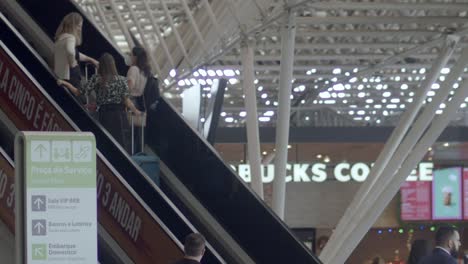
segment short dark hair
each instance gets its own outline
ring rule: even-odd
[[[436,245],[442,245],[449,241],[455,233],[459,231],[454,227],[450,226],[442,226],[437,230],[435,238]]]
[[[205,239],[202,234],[197,233],[193,233],[189,235],[185,238],[184,251],[186,256],[195,257],[201,256],[204,252],[205,244]]]

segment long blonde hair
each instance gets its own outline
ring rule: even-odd
[[[55,36],[55,40],[57,40],[62,34],[67,33],[74,35],[76,39],[76,46],[79,46],[82,42],[82,37],[81,30],[78,29],[78,25],[83,23],[83,18],[80,14],[76,12],[72,12],[72,13],[67,14],[62,20],[56,31]]]

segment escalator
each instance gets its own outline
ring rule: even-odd
[[[283,222],[263,203],[219,156],[209,144],[190,128],[179,114],[165,100],[160,100],[155,111],[148,114],[148,147],[159,156],[162,162],[162,187],[172,201],[197,228],[203,231],[207,228],[199,216],[197,209],[204,210],[220,225],[220,229],[230,235],[254,263],[321,263],[295,237]],[[117,171],[129,171],[122,177],[154,211],[159,213],[166,208],[153,198],[154,189],[124,155],[113,155],[116,151],[120,153],[121,149],[116,146],[96,123],[92,122],[76,102],[69,102],[70,97],[63,90],[58,89],[48,77],[43,86],[48,93],[79,127],[95,133],[99,149],[114,166]],[[63,16],[70,12],[83,12],[70,0],[48,0],[46,6],[43,1],[25,0],[17,1],[50,38],[54,35],[56,27]],[[89,20],[85,18],[83,30],[84,43],[79,50],[93,57],[98,57],[104,52],[109,52],[115,57],[119,72],[123,75],[127,69],[122,56]],[[212,234],[207,237],[216,250],[231,263],[243,263],[225,257],[228,253],[223,250],[220,245],[223,239]],[[38,77],[46,76],[43,65],[38,66],[34,63],[25,62],[27,68]],[[181,237],[176,226],[160,217],[177,238]],[[180,189],[174,189],[178,183],[181,189],[187,190],[190,194],[182,197]],[[203,207],[192,206],[192,200],[198,201]],[[22,55],[21,61],[28,60],[28,55]],[[20,48],[16,52],[21,53]],[[107,150],[101,150],[101,146]]]
[[[96,138],[98,146],[97,173],[98,209],[99,231],[100,237],[106,237],[110,240],[109,245],[115,252],[123,263],[169,263],[183,256],[181,241],[187,234],[196,231],[193,227],[168,199],[132,161],[99,124],[96,123],[66,91],[56,86],[55,79],[43,62],[2,14],[0,14],[0,119],[2,123],[9,122],[8,127],[20,130],[75,131],[92,131]],[[205,261],[208,263],[220,263],[224,262],[209,244]],[[12,208],[0,208],[0,214],[10,215],[10,220],[4,221],[10,227],[13,222],[11,218]],[[126,179],[132,179],[132,186],[138,186],[137,190],[132,188]],[[104,263],[108,256],[102,255],[99,260]]]

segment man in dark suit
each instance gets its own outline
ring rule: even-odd
[[[184,249],[184,258],[174,263],[175,264],[200,264],[200,262],[205,252],[205,239],[202,234],[196,233],[192,233],[185,238]]]
[[[459,232],[453,227],[445,226],[447,227],[440,227],[436,233],[436,246],[433,251],[432,254],[424,258],[419,264],[457,264],[456,257],[458,254],[459,249],[461,245]]]

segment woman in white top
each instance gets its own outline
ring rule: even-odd
[[[145,102],[144,93],[148,78],[151,78],[152,73],[147,54],[144,48],[140,47],[133,47],[131,55],[131,65],[127,73],[127,77],[129,90],[132,100],[135,106],[138,110],[142,112],[146,112],[146,107]],[[141,131],[145,127],[140,127],[135,129],[136,130],[134,135],[135,149],[137,151],[143,151],[143,146],[141,146],[142,139],[141,136],[142,135]]]
[[[78,52],[77,48],[82,42],[82,34],[83,18],[79,13],[73,12],[66,15],[62,20],[57,30],[55,35],[54,58],[54,71],[58,78],[59,79],[67,80],[76,87],[81,86],[81,74],[78,62],[83,61],[91,63],[98,67],[98,62],[94,59]]]
[[[146,111],[143,100],[143,96],[147,80],[151,77],[151,68],[149,64],[147,54],[144,48],[138,47],[133,47],[131,55],[131,65],[127,73],[127,77],[129,90],[135,104],[140,111]]]

